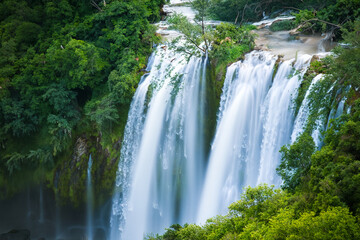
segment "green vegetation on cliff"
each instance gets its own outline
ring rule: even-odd
[[[1,56],[0,69],[0,197],[5,197],[20,189],[22,185],[34,181],[43,181],[47,178],[47,183],[57,189],[64,200],[68,199],[74,202],[81,200],[71,193],[81,194],[80,186],[84,184],[88,154],[93,153],[94,162],[99,161],[99,165],[95,164],[94,174],[105,183],[99,183],[98,191],[111,189],[109,180],[114,178],[116,166],[119,156],[120,144],[130,102],[153,46],[159,40],[155,33],[155,27],[150,24],[160,19],[160,10],[163,0],[133,0],[79,1],[67,0],[55,1],[51,0],[19,1],[4,0],[0,4],[0,33],[1,39],[0,52]],[[80,140],[82,149],[74,148]],[[30,178],[25,177],[24,172],[29,172]],[[39,177],[30,176],[38,172]]]
[[[172,225],[162,236],[148,237],[148,239],[179,240],[216,240],[220,239],[224,240],[231,239],[355,239],[360,238],[360,227],[356,219],[345,206],[333,206],[325,208],[311,207],[304,209],[302,204],[306,201],[302,196],[292,195],[284,191],[276,190],[272,187],[265,185],[261,185],[255,188],[247,188],[239,201],[235,202],[229,206],[229,211],[227,215],[223,216],[218,216],[208,220],[204,225],[200,226],[194,224],[176,225]]]
[[[231,23],[221,23],[214,27],[206,23],[209,18],[209,9],[211,5],[211,0],[195,0],[191,2],[191,6],[198,12],[195,16],[195,23],[190,22],[187,17],[181,14],[174,14],[167,20],[171,25],[171,27],[179,31],[183,34],[172,41],[172,47],[189,57],[195,55],[200,56],[204,54],[208,56],[211,67],[211,76],[214,81],[215,91],[216,97],[219,101],[226,72],[226,70],[228,65],[237,61],[243,58],[245,54],[253,50],[254,46],[255,35],[250,31],[256,28],[251,25],[238,26]],[[180,40],[184,40],[179,44],[178,44]]]
[[[227,23],[222,23],[215,27],[217,28],[214,31],[214,36],[212,46],[210,53],[210,62],[215,76],[215,80],[216,98],[220,99],[221,94],[227,68],[229,65],[244,58],[245,54],[249,52],[254,49],[255,44],[254,42],[255,38],[255,34],[250,31],[255,27],[251,25],[237,26],[233,24]]]

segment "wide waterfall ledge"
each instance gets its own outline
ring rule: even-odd
[[[161,233],[173,223],[204,223],[206,219],[226,213],[228,205],[238,199],[244,187],[266,183],[280,186],[281,180],[275,170],[281,159],[279,151],[282,146],[291,143],[291,137],[301,131],[297,126],[308,119],[297,119],[292,106],[302,79],[310,64],[313,54],[319,54],[320,36],[303,36],[297,39],[289,39],[289,30],[271,34],[267,27],[274,19],[258,24],[266,26],[256,31],[259,36],[256,42],[258,50],[252,51],[245,56],[245,60],[234,63],[228,67],[217,116],[216,130],[210,146],[206,146],[204,135],[206,131],[205,119],[209,117],[207,112],[209,95],[207,95],[208,57],[191,57],[188,62],[182,54],[178,53],[164,45],[158,46],[149,61],[148,72],[142,79],[132,101],[125,132],[117,178],[117,191],[113,197],[111,219],[111,239],[142,239],[147,233]],[[186,6],[171,5],[163,7],[169,13],[182,13],[192,22],[196,13],[191,8]],[[182,34],[169,28],[168,23],[164,21],[157,24],[159,28],[158,32],[168,41]],[[278,61],[281,54],[282,61]]]

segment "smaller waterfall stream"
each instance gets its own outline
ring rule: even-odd
[[[87,184],[86,189],[87,203],[86,207],[87,211],[86,222],[86,230],[87,240],[92,240],[94,232],[93,231],[94,222],[93,215],[93,201],[94,197],[93,194],[93,190],[91,174],[92,164],[92,159],[90,154],[89,158],[87,172]]]
[[[347,99],[346,98],[345,96],[343,99],[342,98],[338,105],[334,118],[338,118],[342,113],[343,115],[345,103]]]
[[[28,186],[26,193],[26,206],[27,212],[26,217],[27,221],[27,225],[30,225],[32,213],[32,209],[30,195],[30,189]]]
[[[324,75],[320,74],[313,79],[309,88],[306,93],[303,101],[300,107],[299,111],[295,120],[294,127],[291,137],[291,143],[295,142],[298,136],[299,136],[304,132],[306,123],[309,116],[309,107],[308,109],[309,101],[309,95],[311,91],[314,87],[315,85],[323,76]]]
[[[56,202],[55,205],[55,238],[58,239],[61,235],[61,212],[60,207]],[[57,201],[57,198],[56,199]]]
[[[39,222],[40,224],[44,223],[44,206],[43,191],[43,186],[41,185],[39,189]]]

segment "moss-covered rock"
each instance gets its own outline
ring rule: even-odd
[[[104,146],[100,134],[94,135],[85,132],[84,134],[77,138],[71,154],[62,160],[54,171],[54,176],[52,184],[60,202],[63,204],[69,203],[74,206],[79,206],[82,202],[86,201],[86,185],[88,164],[90,155],[91,155],[93,162],[91,171],[96,204],[101,204],[111,196],[116,175],[117,165],[120,156],[121,136],[109,146]]]
[[[326,73],[328,68],[328,59],[320,59],[319,56],[314,55],[311,60],[310,66],[304,76],[299,88],[298,89],[298,93],[296,98],[294,107],[295,109],[295,114],[296,116],[304,99],[307,91],[310,86],[312,81],[314,77],[321,73]]]

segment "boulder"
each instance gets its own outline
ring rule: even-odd
[[[30,231],[25,229],[23,230],[12,230],[7,233],[0,234],[0,240],[30,240]]]

